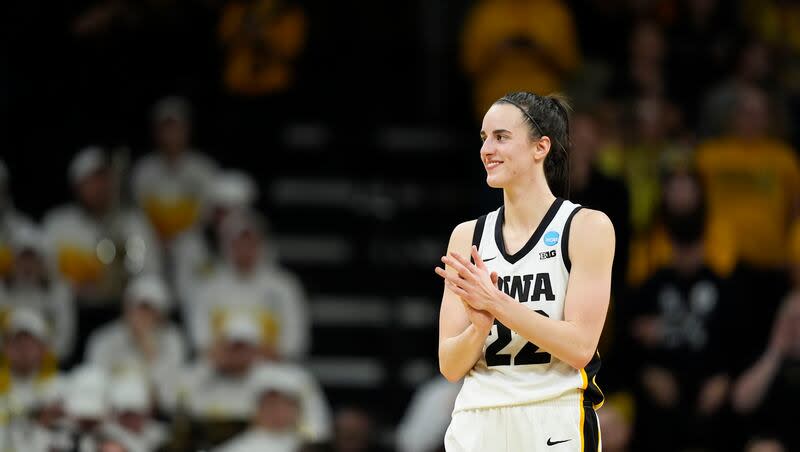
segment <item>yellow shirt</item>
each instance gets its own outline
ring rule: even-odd
[[[560,0],[487,0],[477,4],[467,18],[462,41],[462,60],[465,70],[475,81],[475,99],[477,111],[481,114],[496,100],[511,91],[531,91],[544,96],[560,89],[563,77],[578,67],[580,60],[575,29],[570,11]],[[531,46],[515,45],[515,41],[530,41]]]
[[[735,235],[739,257],[744,261],[762,268],[776,268],[786,263],[787,253],[786,243],[789,226],[800,203],[800,164],[792,149],[780,142],[768,139],[757,139],[746,142],[735,138],[722,138],[703,143],[697,150],[697,167],[706,185],[710,215],[713,219],[722,220],[730,225]]]

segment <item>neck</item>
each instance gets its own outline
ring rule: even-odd
[[[515,230],[531,230],[536,228],[553,202],[556,198],[550,190],[544,176],[531,180],[527,184],[504,188],[504,223],[506,227]]]
[[[676,269],[681,275],[688,276],[693,274],[699,270],[703,265],[705,260],[704,251],[704,244],[702,240],[689,245],[683,244],[673,243],[673,247],[677,256],[674,261],[674,265]]]

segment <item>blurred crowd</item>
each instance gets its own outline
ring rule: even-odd
[[[98,94],[137,85],[136,77],[105,72],[104,83],[81,86],[99,107],[82,119],[101,130],[107,125],[131,144],[145,143],[132,165],[102,131],[73,150],[61,176],[68,181],[71,200],[35,219],[11,196],[32,188],[0,160],[0,452],[312,451],[349,452],[367,451],[430,452],[439,450],[458,387],[436,376],[417,389],[401,421],[380,433],[373,414],[355,406],[330,407],[324,388],[306,366],[312,335],[308,302],[299,278],[281,264],[265,212],[258,207],[261,185],[246,170],[222,167],[218,154],[201,152],[194,137],[231,136],[231,143],[251,145],[263,139],[263,125],[278,116],[302,76],[297,61],[315,24],[307,18],[312,2],[240,0],[202,2],[93,0],[70,19],[70,34],[82,44],[86,70],[101,67],[95,56],[129,52],[133,37],[148,36],[146,24],[173,23],[182,11],[210,10],[212,33],[220,51],[218,89],[225,100],[214,134],[197,130],[192,111],[219,107],[202,96],[165,96],[145,106],[146,132],[132,137],[102,114],[122,114],[141,92],[125,90],[111,101]],[[617,241],[611,307],[599,349],[604,363],[598,382],[607,399],[600,411],[604,451],[725,451],[774,452],[800,450],[790,414],[800,401],[800,132],[800,3],[787,0],[479,0],[465,3],[453,59],[466,83],[472,119],[450,126],[476,137],[479,118],[493,101],[509,91],[565,92],[572,101],[570,182],[571,200],[606,212],[616,225]],[[181,80],[181,67],[165,57],[161,69]],[[496,199],[480,198],[482,211],[496,208]],[[59,186],[44,181],[37,191]]]

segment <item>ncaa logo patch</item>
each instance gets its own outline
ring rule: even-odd
[[[548,231],[544,236],[543,240],[545,245],[549,246],[553,246],[557,244],[559,240],[559,233],[555,231]]]

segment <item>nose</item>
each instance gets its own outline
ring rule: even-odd
[[[481,158],[484,162],[495,153],[495,149],[491,139],[486,139],[483,143],[480,152]]]

